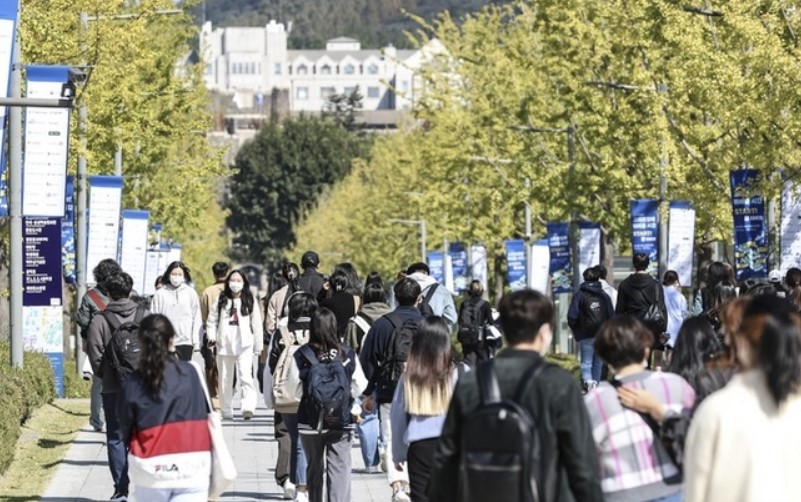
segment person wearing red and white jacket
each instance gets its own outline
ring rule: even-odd
[[[124,380],[118,401],[117,413],[125,442],[128,446],[128,469],[136,500],[155,502],[178,500],[185,502],[205,502],[208,498],[211,463],[211,441],[208,424],[208,406],[199,371],[192,363],[179,360],[174,352],[175,331],[169,319],[162,315],[151,315],[142,320],[139,331],[141,350],[140,366]]]

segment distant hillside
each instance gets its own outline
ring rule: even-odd
[[[347,36],[359,39],[365,47],[377,47],[391,43],[398,47],[407,47],[408,43],[403,34],[404,30],[414,29],[416,25],[403,15],[402,10],[431,19],[439,12],[448,10],[455,19],[491,3],[504,3],[504,0],[206,0],[206,17],[216,26],[261,26],[271,19],[293,22],[290,43],[293,48],[322,48],[325,40],[339,36]]]

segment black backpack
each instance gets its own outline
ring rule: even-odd
[[[599,332],[601,325],[609,318],[605,300],[601,294],[595,294],[583,290],[581,291],[582,297],[579,303],[579,328],[582,335],[587,338],[593,337]]]
[[[122,323],[114,312],[104,311],[100,313],[111,328],[111,336],[104,352],[104,357],[108,358],[109,366],[115,374],[121,384],[138,367],[141,348],[138,336],[139,325],[144,316],[145,310],[141,307],[137,307],[133,321]]]
[[[393,326],[392,334],[379,366],[379,380],[378,385],[385,393],[392,394],[396,387],[401,376],[405,369],[406,362],[409,354],[413,337],[417,330],[417,322],[410,319],[404,321],[395,313],[390,313],[385,316]]]
[[[418,308],[421,313],[424,317],[430,317],[435,315],[431,306],[430,302],[439,285],[437,282],[428,287],[427,293]]]
[[[540,500],[536,477],[540,467],[541,445],[536,424],[530,413],[520,403],[526,391],[546,366],[545,362],[537,362],[525,372],[511,400],[501,395],[493,359],[477,366],[477,378],[481,400],[480,407],[465,418],[461,433],[461,443],[459,500],[465,502],[535,502]]]
[[[298,349],[311,364],[307,379],[308,394],[303,397],[306,408],[306,416],[310,421],[310,425],[319,432],[323,430],[341,430],[352,423],[351,410],[352,402],[350,377],[346,368],[346,364],[355,357],[353,353],[348,354],[349,358],[344,361],[340,359],[319,361],[311,347],[307,344]]]
[[[463,345],[476,345],[481,341],[483,332],[483,325],[479,323],[479,318],[481,314],[481,310],[484,304],[484,300],[479,300],[478,302],[474,302],[469,299],[464,303],[459,315],[458,323],[459,329],[457,335],[458,341]]]

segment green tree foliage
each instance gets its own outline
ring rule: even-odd
[[[796,84],[801,75],[798,36],[801,13],[778,0],[709,1],[698,7],[665,0],[539,0],[487,7],[458,21],[446,13],[431,23],[416,17],[420,27],[412,39],[418,47],[436,38],[443,47],[420,73],[425,89],[419,93],[414,112],[417,128],[376,143],[365,173],[357,169],[308,218],[299,231],[298,248],[312,242],[322,251],[335,250],[366,264],[384,263],[384,254],[397,252],[394,237],[404,231],[382,218],[355,231],[350,222],[366,214],[384,216],[389,208],[403,219],[422,214],[429,223],[431,249],[442,238],[487,244],[498,274],[502,273],[503,239],[523,235],[523,202],[529,202],[535,217],[534,238],[544,235],[546,221],[567,219],[574,210],[585,219],[601,222],[613,241],[625,248],[630,237],[628,203],[632,198],[658,198],[660,173],[667,179],[667,198],[692,201],[698,211],[697,234],[701,241],[731,238],[728,170],[746,166],[763,171],[762,190],[771,197],[779,192],[778,168],[797,178],[801,144],[797,140],[801,119]],[[389,182],[397,175],[424,195],[413,199]],[[574,168],[568,161],[567,126],[576,129]],[[333,224],[311,236],[314,224],[324,213]],[[404,246],[412,255],[417,243],[410,228]],[[351,194],[371,193],[369,200],[338,200]],[[344,234],[358,237],[351,241],[331,237]]]
[[[112,174],[115,149],[121,144],[123,151],[124,207],[150,209],[152,221],[164,224],[164,236],[184,244],[190,268],[205,271],[225,250],[223,237],[204,240],[203,236],[220,234],[224,223],[224,214],[216,203],[216,180],[227,173],[220,161],[220,153],[211,149],[204,134],[210,129],[207,92],[202,82],[201,65],[183,65],[197,31],[189,15],[157,15],[154,11],[176,8],[171,0],[142,0],[131,10],[114,0],[23,0],[20,30],[24,63],[86,65],[92,68],[90,79],[79,91],[77,101],[87,107],[88,117],[86,157],[90,174]],[[72,113],[70,169],[73,173],[81,147],[77,113]],[[81,11],[92,17],[85,27],[80,25]],[[122,14],[136,14],[126,19],[113,19]]]
[[[293,22],[293,28],[290,43],[293,47],[302,48],[322,47],[327,39],[339,36],[348,36],[358,38],[367,46],[382,46],[391,43],[398,47],[406,47],[410,44],[403,31],[415,28],[415,23],[404,14],[404,10],[432,20],[439,12],[447,10],[456,18],[479,9],[493,0],[206,0],[206,17],[215,24],[226,26],[252,26],[263,25],[272,19]]]
[[[285,251],[295,242],[295,228],[303,214],[313,207],[319,195],[350,172],[353,159],[364,153],[364,141],[328,119],[302,115],[278,125],[265,125],[254,139],[243,145],[236,157],[236,172],[230,180],[230,195],[227,206],[230,211],[228,225],[235,235],[234,243],[242,247],[245,256],[273,265],[279,264]]]

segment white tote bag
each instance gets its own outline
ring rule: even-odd
[[[209,488],[209,499],[217,499],[237,477],[237,473],[234,462],[225,442],[220,415],[215,412],[210,399],[203,372],[198,364],[192,362],[201,383],[207,403],[209,412],[208,417],[208,422],[211,440],[211,472]]]

